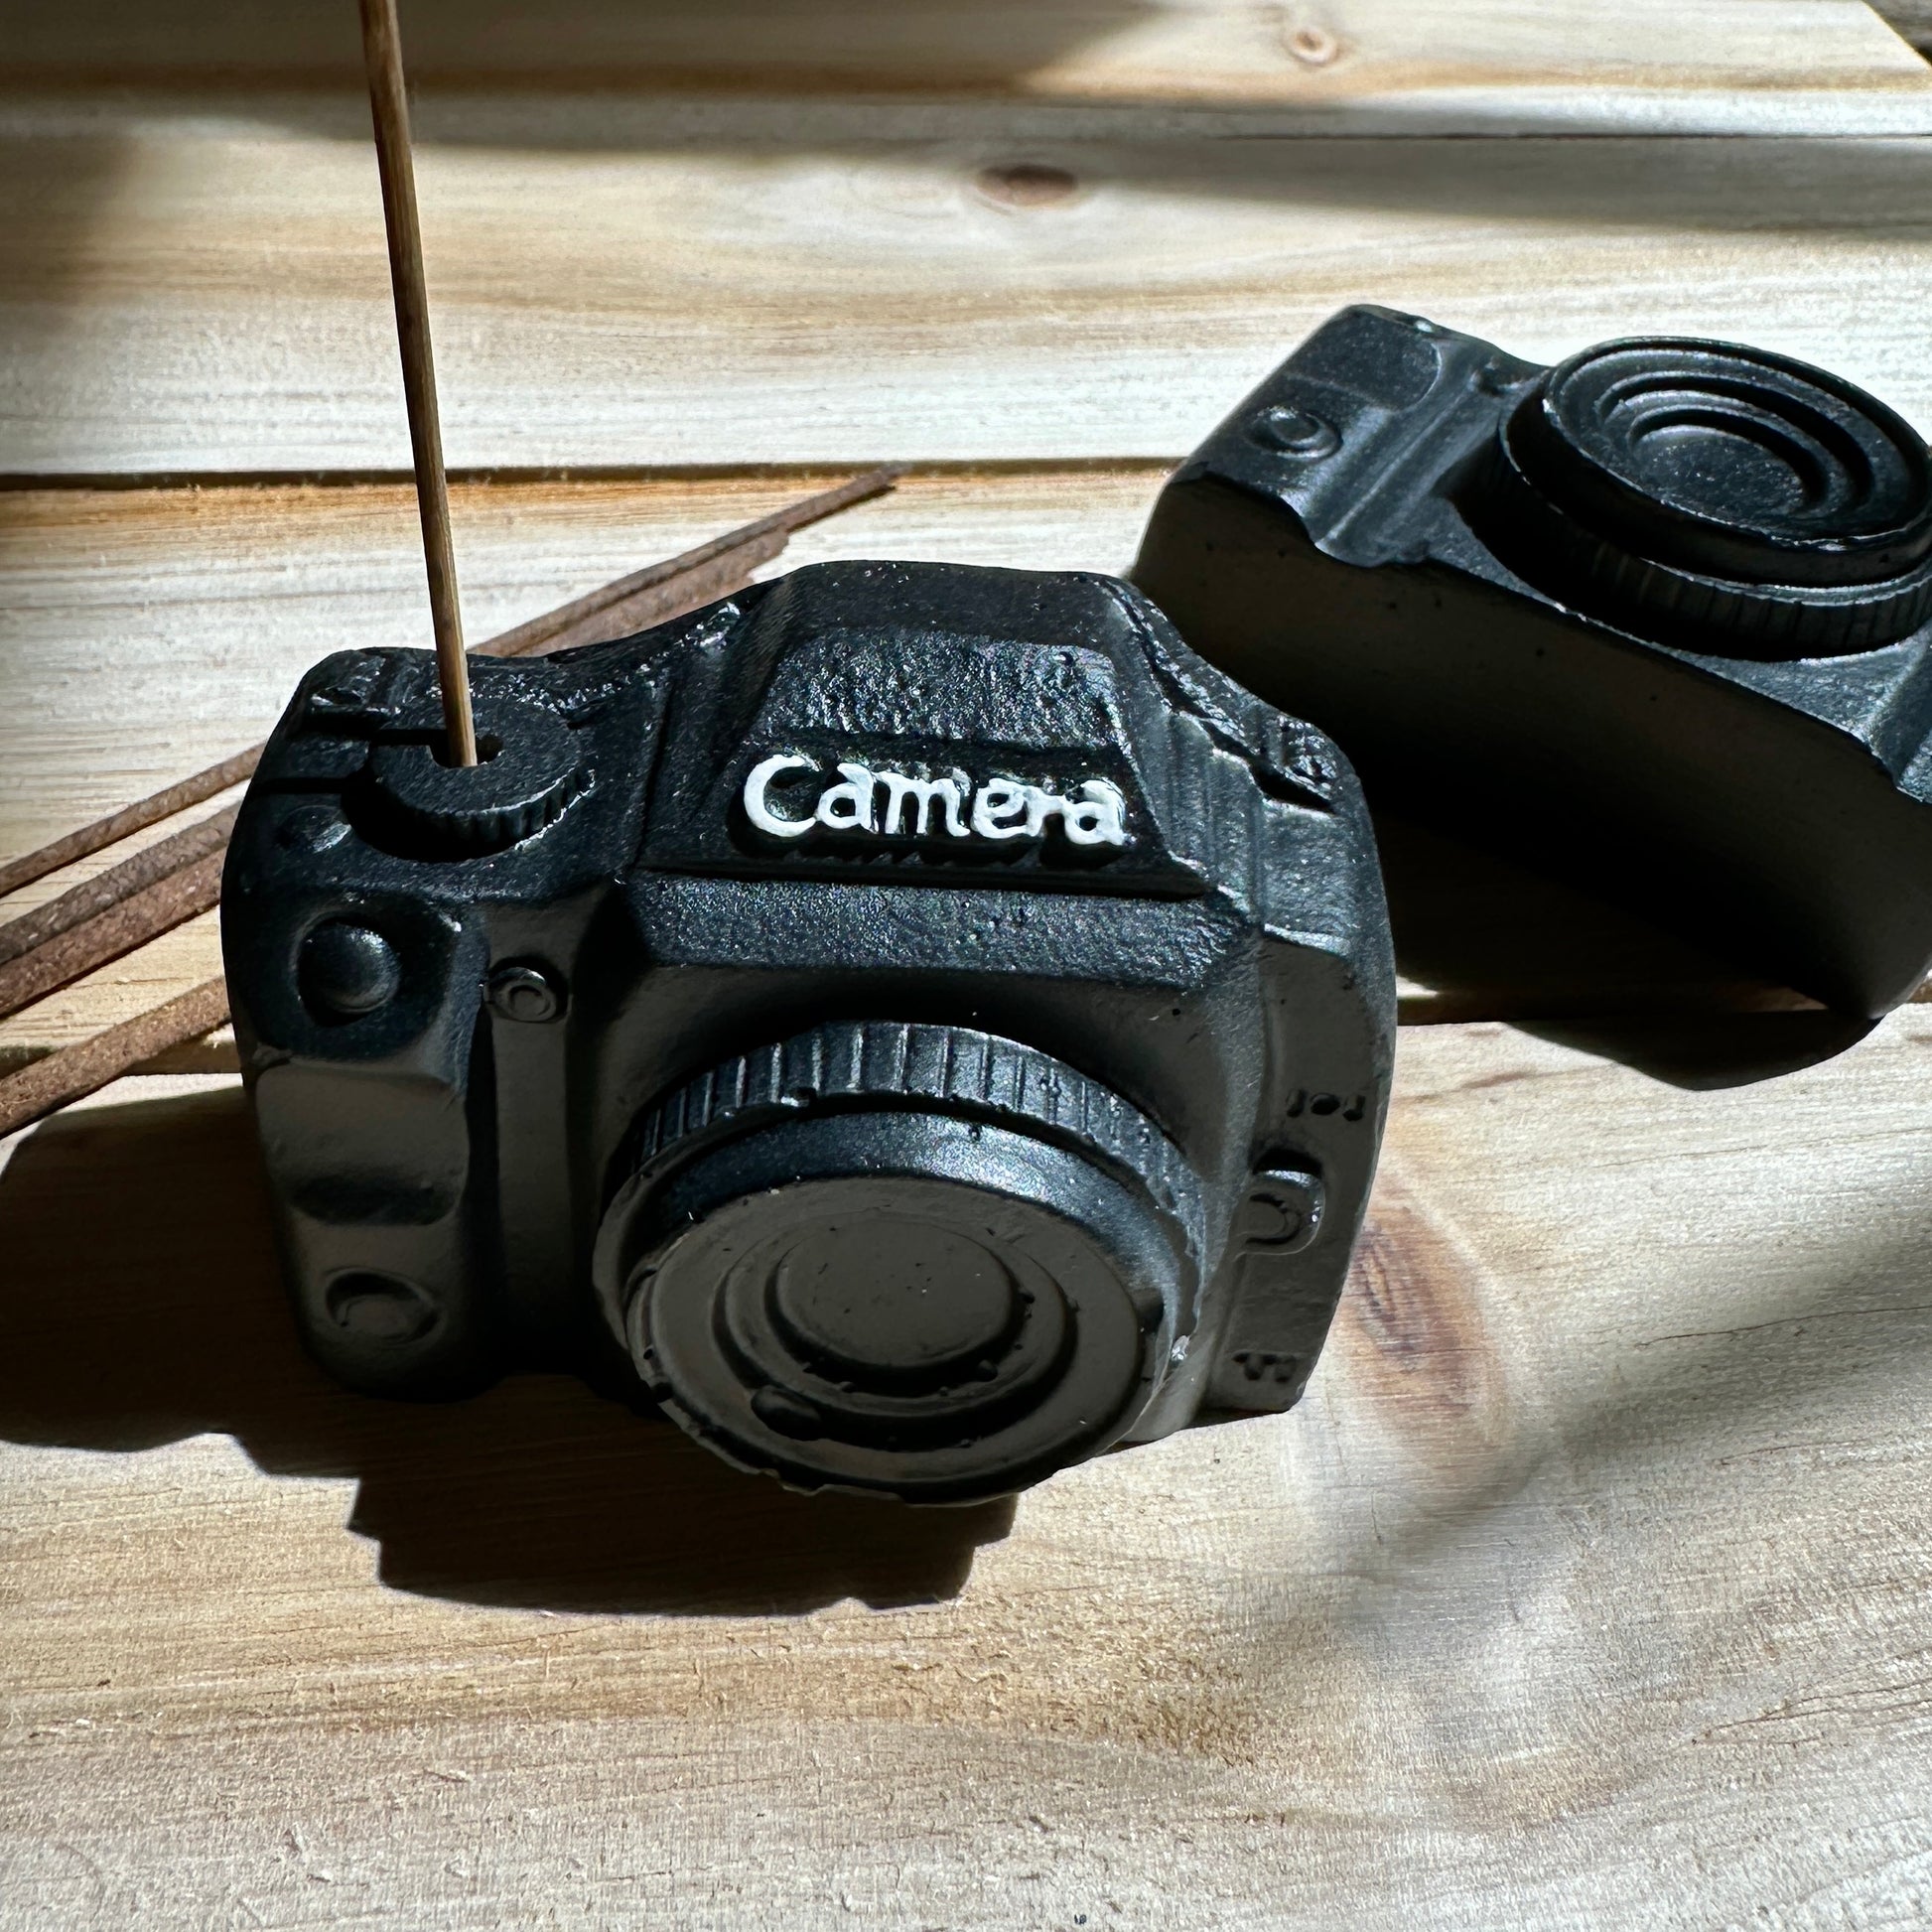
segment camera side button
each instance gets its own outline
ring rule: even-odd
[[[303,1001],[312,1014],[328,1023],[355,1020],[388,1004],[401,988],[402,964],[394,947],[380,932],[347,920],[331,920],[315,928],[303,941],[297,959],[297,979]]]
[[[504,1020],[524,1024],[546,1024],[562,1017],[568,1000],[562,979],[546,968],[530,962],[515,962],[498,967],[487,980],[486,997],[491,1010]]]
[[[1315,413],[1291,404],[1277,404],[1264,409],[1248,427],[1248,435],[1258,445],[1278,454],[1311,461],[1329,456],[1341,447],[1341,438],[1334,426]]]
[[[1281,1254],[1296,1253],[1311,1244],[1320,1228],[1325,1193],[1318,1175],[1298,1170],[1278,1170],[1256,1174],[1237,1223],[1237,1233],[1246,1247]]]

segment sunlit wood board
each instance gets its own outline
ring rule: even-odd
[[[1178,457],[1318,322],[1347,301],[1379,300],[1552,359],[1612,334],[1680,332],[1744,339],[1830,365],[1932,424],[1923,300],[1932,274],[1932,141],[1568,138],[1011,140],[998,134],[893,139],[863,105],[791,129],[783,107],[672,103],[660,113],[598,97],[426,102],[418,167],[450,461],[460,469],[536,470]],[[0,475],[405,474],[408,461],[365,107],[351,96],[212,99],[198,117],[118,98],[0,103]]]
[[[1466,872],[1384,825],[1404,952],[1435,960],[1449,929],[1490,935],[1447,981],[1408,980],[1394,1118],[1362,1257],[1308,1400],[1290,1416],[1199,1431],[1067,1472],[1009,1506],[936,1514],[793,1498],[567,1380],[527,1378],[441,1409],[356,1401],[303,1362],[279,1298],[245,1111],[233,1077],[146,1075],[0,1146],[0,1925],[1415,1928],[1916,1925],[1932,1915],[1932,1491],[1924,1418],[1932,1204],[1932,1008],[1907,1008],[1866,1036],[1505,867]],[[1838,0],[1245,4],[1230,0],[710,0],[710,5],[404,0],[418,76],[425,223],[454,461],[459,547],[477,636],[884,457],[914,464],[897,494],[798,537],[779,567],[854,554],[1120,569],[1166,468],[1311,325],[1344,300],[1391,301],[1547,357],[1614,333],[1679,329],[1742,337],[1841,368],[1931,427],[1932,72],[1866,9]],[[0,63],[0,851],[15,852],[259,737],[305,665],[342,644],[428,640],[365,111],[353,87],[352,11],[317,0],[75,0],[9,19]],[[0,1068],[74,1038],[218,968],[209,918],[0,1026]],[[170,1064],[230,1066],[218,1038]]]
[[[1269,127],[1520,129],[1525,123],[1676,131],[1923,132],[1924,76],[1901,42],[1858,0],[1627,0],[1612,9],[1571,0],[1531,7],[1514,0],[677,0],[644,8],[625,0],[565,0],[536,11],[507,0],[413,0],[404,17],[412,72],[423,85],[835,97],[1111,110],[1145,129],[1165,110]],[[0,82],[74,86],[353,82],[360,76],[352,17],[323,0],[233,0],[216,10],[172,0],[79,0],[21,12],[0,48]]]
[[[1927,1664],[1932,1535],[1924,1367],[1932,1340],[1932,1015],[1908,1012],[1838,1060],[1759,1083],[1700,1090],[1495,1026],[1405,1031],[1390,1143],[1360,1266],[1307,1401],[1287,1417],[1200,1430],[1062,1474],[1009,1506],[945,1513],[796,1499],[566,1381],[529,1379],[449,1408],[381,1404],[341,1394],[300,1358],[278,1296],[245,1123],[232,1085],[168,1099],[137,1083],[16,1145],[0,1184],[0,1596],[7,1632],[0,1727],[0,1922],[121,1925],[1146,1927],[1910,1926],[1932,1908]]]

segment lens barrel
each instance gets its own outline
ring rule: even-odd
[[[1505,420],[1471,518],[1502,559],[1540,590],[1658,640],[1720,655],[1771,659],[1852,654],[1905,637],[1932,616],[1932,468],[1924,441],[1891,409],[1831,373],[1765,351],[1709,342],[1659,339],[1602,344],[1551,368]]]
[[[1143,1114],[1096,1082],[1037,1050],[969,1030],[883,1022],[829,1026],[716,1067],[647,1119],[599,1236],[596,1273],[606,1307],[651,1392],[684,1428],[733,1460],[804,1488],[838,1487],[930,1502],[963,1502],[1012,1491],[1118,1439],[1146,1406],[1196,1311],[1201,1237],[1198,1186],[1176,1150]]]

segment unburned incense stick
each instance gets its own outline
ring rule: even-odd
[[[215,796],[250,777],[265,748],[258,744],[11,862],[0,864],[0,897],[4,897],[56,871],[72,864]]]
[[[8,1135],[98,1089],[159,1054],[207,1035],[228,1019],[228,1003],[224,980],[215,978],[149,1011],[0,1078],[0,1136]]]
[[[779,554],[791,533],[893,489],[902,471],[888,465],[792,502],[671,558],[647,566],[505,632],[479,648],[483,655],[518,656],[625,635],[743,588],[756,568]],[[706,590],[702,572],[712,565],[743,564],[744,576],[734,584],[729,568],[718,571],[719,588]],[[608,615],[614,620],[609,628],[592,621]],[[654,602],[645,595],[654,591],[664,594]]]
[[[744,587],[756,569],[779,554],[789,533],[893,488],[900,471],[889,466],[801,499],[671,558],[649,565],[518,625],[476,648],[479,655],[527,655],[616,637],[663,621]],[[258,744],[0,867],[0,898],[214,796],[251,776],[265,747]]]
[[[0,928],[0,1018],[5,1018],[216,905],[225,844],[238,809],[231,806]],[[502,634],[480,648],[482,654],[524,655],[621,636],[669,620],[744,588],[759,567],[781,552],[789,532],[892,488],[899,472],[884,468],[794,502],[670,559],[632,573]],[[256,746],[28,856],[7,869],[17,887],[249,777],[263,750]],[[192,1032],[153,1050],[201,1035]]]
[[[0,1020],[5,1018],[212,908],[218,901],[225,851],[224,847],[137,892],[0,967]]]
[[[1,967],[204,858],[224,849],[240,808],[232,806],[181,832],[161,840],[129,859],[85,881],[47,903],[0,926],[0,963]]]

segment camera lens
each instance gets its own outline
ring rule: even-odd
[[[1768,658],[1844,654],[1877,647],[1912,632],[1932,614],[1932,469],[1924,441],[1894,412],[1839,377],[1782,356],[1724,344],[1662,339],[1605,344],[1553,367],[1505,423],[1479,510],[1484,533],[1509,563],[1540,588],[1658,639],[1720,654]]]
[[[649,1387],[680,1424],[732,1459],[805,1488],[834,1486],[923,1501],[964,1501],[1015,1490],[1120,1437],[1153,1396],[1177,1336],[1190,1329],[1197,1292],[1198,1200],[1192,1176],[1161,1132],[1121,1098],[1043,1053],[967,1030],[869,1023],[822,1029],[713,1070],[658,1110],[642,1128],[637,1158],[608,1212],[598,1247],[598,1284]]]

